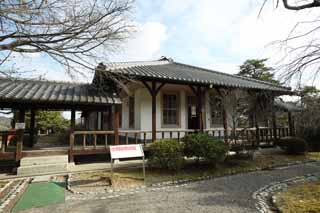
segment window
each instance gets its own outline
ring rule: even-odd
[[[179,121],[179,111],[178,106],[179,108],[178,99],[178,95],[174,94],[167,94],[163,95],[163,124],[166,125],[177,125],[179,124],[178,119]]]
[[[214,126],[219,126],[223,125],[223,108],[221,99],[217,97],[211,96],[210,98],[211,118],[211,125]]]
[[[135,106],[134,101],[134,97],[129,97],[129,128],[134,128],[135,118],[135,111],[134,104]]]

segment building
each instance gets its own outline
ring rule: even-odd
[[[69,160],[73,161],[73,156],[108,152],[108,145],[113,144],[144,143],[144,145],[161,138],[175,138],[180,139],[186,134],[197,131],[203,131],[232,143],[239,141],[257,145],[262,141],[269,142],[278,137],[292,134],[288,128],[278,129],[273,116],[272,126],[264,125],[265,115],[272,115],[275,97],[292,93],[290,88],[275,85],[271,83],[215,71],[176,62],[169,58],[163,57],[161,59],[153,61],[100,64],[97,68],[91,84],[75,84],[43,81],[0,79],[0,108],[10,108],[21,111],[17,122],[24,122],[24,114],[27,109],[31,111],[30,135],[34,136],[34,110],[71,110],[71,125],[70,146],[64,152],[69,154]],[[23,151],[23,142],[19,140],[14,152],[7,151],[4,144],[0,158],[14,158],[18,160],[26,156],[32,156],[31,152]],[[81,111],[85,124],[81,131],[75,130],[75,111]],[[249,108],[245,111],[238,112],[240,105]],[[251,120],[250,124],[240,123],[244,119]],[[231,137],[236,131],[237,137]]]

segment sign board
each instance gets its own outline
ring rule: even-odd
[[[137,144],[135,145],[122,145],[110,146],[110,149],[111,159],[131,158],[138,157],[143,157],[144,155],[143,149],[141,144]]]
[[[25,129],[25,123],[15,123],[15,129],[18,129],[16,130],[21,129]]]
[[[108,146],[110,147],[111,163],[111,174],[113,177],[113,169],[114,159],[129,158],[143,157],[142,158],[143,162],[142,164],[143,172],[143,176],[145,180],[145,160],[144,155],[143,148],[141,144],[136,144],[134,145],[120,145]]]

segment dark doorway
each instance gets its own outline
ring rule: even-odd
[[[188,129],[199,129],[199,125],[197,113],[197,106],[196,97],[194,96],[188,96],[187,109],[188,107],[188,118],[187,116],[188,122]]]

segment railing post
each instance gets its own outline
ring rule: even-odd
[[[24,134],[24,129],[19,129],[15,132],[17,133],[17,137],[16,152],[16,162],[20,161],[22,157],[23,142]],[[19,116],[18,118],[20,123],[24,123],[25,121],[25,111],[24,109],[20,109],[19,112]]]
[[[226,144],[228,141],[228,131],[227,116],[227,112],[224,108],[223,111],[223,120],[224,134],[224,140]]]
[[[74,132],[71,132],[70,134],[69,149],[69,160],[70,164],[72,162],[74,162],[74,157],[73,153],[74,145]]]
[[[129,143],[128,132],[125,133],[126,142],[127,146]]]
[[[115,145],[119,145],[119,116],[120,118],[119,113],[120,113],[119,110],[120,110],[119,107],[120,107],[119,105],[115,105],[114,121],[114,137]]]
[[[7,133],[3,133],[2,136],[2,140],[1,151],[4,152],[6,151],[7,141],[7,137],[8,137]]]
[[[75,111],[73,108],[71,111],[71,121],[70,125],[71,123],[70,129],[71,129],[70,133],[69,144],[69,163],[74,162],[73,147],[74,149],[74,137],[75,121]]]
[[[292,114],[289,110],[288,113],[288,120],[289,134],[288,136],[294,136],[294,129],[292,119]]]
[[[96,148],[97,144],[97,136],[98,135],[94,134],[94,148]]]
[[[135,135],[135,144],[139,143],[138,142],[137,135],[136,131],[134,135]]]
[[[145,147],[146,143],[146,132],[143,133],[144,141],[143,139],[144,145]]]

